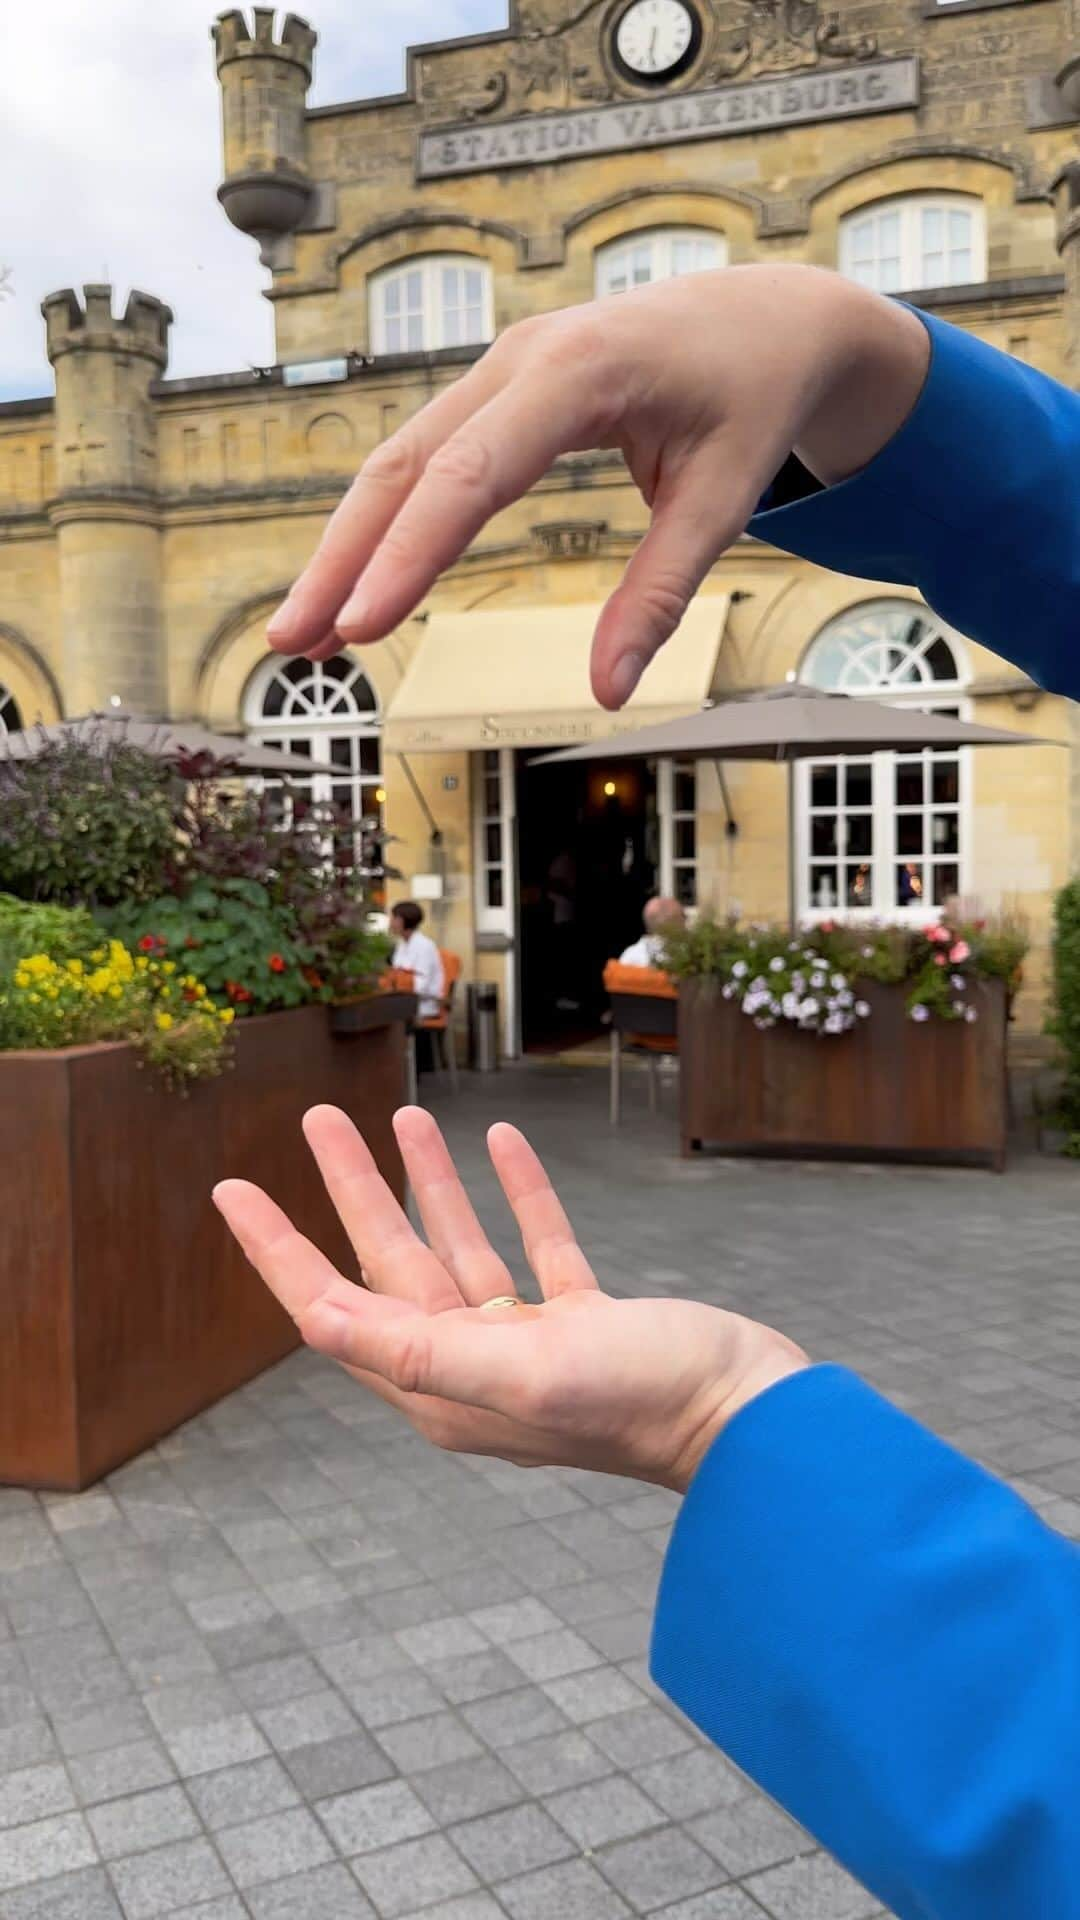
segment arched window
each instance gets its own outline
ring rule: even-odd
[[[618,239],[599,249],[596,256],[596,291],[598,296],[610,295],[680,275],[721,267],[727,263],[727,242],[722,234],[699,228],[655,228]]]
[[[376,695],[363,669],[346,653],[322,663],[271,655],[254,674],[245,699],[244,718],[250,735],[261,743],[282,746],[311,760],[311,778],[289,776],[291,785],[307,790],[316,805],[333,804],[347,811],[357,823],[381,815],[381,784],[380,717]]]
[[[832,757],[800,763],[797,778],[797,899],[803,919],[835,916],[881,920],[930,920],[967,888],[966,757],[961,749]],[[879,599],[852,609],[831,622],[815,639],[804,660],[799,679],[816,687],[960,716],[966,672],[959,640],[918,602]]]
[[[22,730],[22,721],[16,700],[7,688],[0,682],[0,738]]]
[[[370,329],[373,351],[376,355],[435,350],[490,341],[494,335],[491,271],[487,263],[469,255],[431,255],[416,258],[372,276],[370,283]]]
[[[981,200],[960,194],[912,195],[882,201],[851,214],[842,222],[840,238],[840,270],[848,277],[879,292],[910,291],[985,281],[987,273],[985,212]]]

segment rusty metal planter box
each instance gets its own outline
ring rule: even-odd
[[[1006,996],[1001,981],[980,982],[974,1002],[980,1016],[974,1025],[932,1018],[921,1025],[910,1021],[903,988],[867,985],[863,995],[872,1006],[871,1016],[847,1035],[822,1037],[796,1032],[785,1022],[762,1032],[710,979],[680,982],[679,1006],[681,1129],[684,1154],[706,1146],[731,1153],[917,1161],[1004,1167],[1007,1129]]]
[[[295,1328],[242,1258],[209,1199],[213,1185],[227,1175],[258,1180],[350,1275],[356,1264],[300,1134],[300,1117],[310,1105],[328,1101],[345,1109],[363,1130],[385,1174],[400,1196],[404,1178],[390,1123],[405,1086],[405,1011],[387,997],[373,1005],[365,1031],[335,1039],[324,1007],[314,1007],[237,1024],[235,1069],[180,1096],[158,1085],[126,1044],[0,1055],[0,1483],[56,1489],[82,1489],[290,1352],[298,1343]]]

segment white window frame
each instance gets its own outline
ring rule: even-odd
[[[986,212],[984,202],[973,194],[938,192],[900,195],[867,204],[843,217],[840,229],[840,271],[851,280],[880,292],[909,292],[933,286],[974,285],[985,282],[988,273]],[[923,218],[926,213],[941,213],[945,219],[959,210],[971,216],[971,275],[962,281],[951,278],[946,268],[941,275],[927,274],[924,269]],[[899,216],[898,271],[895,284],[877,272],[865,273],[856,263],[859,227],[892,215]],[[873,249],[873,266],[879,264],[880,252],[876,243]],[[948,247],[932,251],[943,251],[947,259]]]
[[[297,711],[284,718],[265,714],[261,708],[268,687],[291,663],[275,653],[262,662],[251,679],[244,695],[243,720],[249,740],[293,750],[302,742],[309,745],[313,774],[310,797],[317,807],[332,803],[334,783],[350,782],[353,793],[352,815],[358,829],[363,819],[382,818],[383,808],[376,795],[383,789],[382,720],[376,689],[361,662],[349,653],[343,656],[359,678],[365,680],[375,699],[375,707],[361,718],[347,710],[340,714],[312,711],[310,718]],[[337,736],[361,741],[374,740],[378,747],[376,772],[337,766],[332,759],[331,742]],[[323,682],[322,663],[304,663],[311,666],[316,684]],[[267,788],[277,784],[269,774],[259,783]]]
[[[926,901],[906,906],[875,904],[859,909],[838,899],[831,907],[819,907],[812,902],[811,867],[831,864],[832,858],[814,857],[812,849],[812,769],[869,764],[871,768],[870,814],[873,822],[873,850],[866,864],[870,867],[873,902],[892,902],[896,868],[904,857],[897,852],[897,815],[916,809],[896,805],[896,764],[920,758],[925,762],[923,815],[935,812],[929,783],[935,750],[925,749],[909,753],[890,752],[816,756],[796,764],[793,783],[796,916],[801,925],[812,926],[826,919],[849,924],[928,925],[940,918],[943,906]],[[925,712],[950,711],[966,720],[972,717],[972,704],[965,691],[969,679],[963,640],[918,602],[880,599],[849,610],[824,628],[808,651],[800,678],[815,685],[811,673],[814,653],[830,636],[830,629],[859,616],[893,608],[921,615],[927,630],[906,660],[917,663],[940,637],[948,643],[957,666],[957,677],[911,684],[892,677],[859,686],[854,670],[846,687],[843,672],[835,684],[852,697],[876,700]],[[959,896],[972,892],[973,823],[972,814],[973,768],[971,748],[956,749],[958,772],[957,822],[958,854],[936,856],[927,844],[923,862],[957,865]],[[853,646],[851,664],[854,669],[859,650]],[[940,811],[953,811],[952,804],[941,803]]]
[[[494,337],[494,298],[491,265],[484,257],[467,253],[415,255],[369,277],[369,321],[372,352],[376,355],[420,351],[438,351],[450,346],[488,344]],[[474,341],[448,341],[446,337],[446,311],[443,305],[441,279],[443,269],[478,272],[481,277],[481,329]],[[391,285],[404,282],[408,275],[419,272],[421,279],[422,344],[420,348],[387,345],[386,291]]]
[[[473,861],[476,933],[501,935],[508,941],[502,1000],[503,1051],[507,1058],[514,1059],[520,1054],[518,980],[520,926],[517,857],[517,772],[514,748],[478,749],[473,762]],[[488,753],[495,755],[500,792],[497,812],[489,812],[487,799]],[[497,823],[501,832],[501,859],[494,863],[487,858],[486,826]],[[493,869],[502,872],[502,906],[487,905],[487,876]]]
[[[676,759],[666,755],[656,762],[657,806],[660,839],[659,888],[664,897],[679,899],[678,874],[690,872],[693,876],[692,899],[684,903],[690,911],[697,905],[701,850],[700,791],[700,763],[692,759],[681,759],[678,771],[694,775],[694,809],[680,811],[676,810]],[[676,851],[677,823],[684,820],[693,820],[695,832],[695,853],[692,859],[678,856]]]
[[[595,290],[598,297],[604,297],[636,285],[654,284],[674,277],[687,269],[677,269],[674,263],[675,245],[680,242],[707,242],[716,247],[716,259],[688,271],[705,271],[724,267],[728,260],[728,243],[725,235],[718,230],[702,227],[650,227],[620,236],[597,249],[595,257]],[[639,248],[652,248],[647,278],[628,281],[627,288],[613,288],[610,283],[617,275],[621,262]]]

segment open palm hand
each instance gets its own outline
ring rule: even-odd
[[[690,1301],[616,1299],[602,1293],[537,1156],[517,1129],[497,1124],[488,1135],[492,1162],[517,1220],[543,1304],[517,1303],[514,1280],[480,1226],[435,1121],[419,1108],[397,1114],[395,1129],[429,1242],[416,1234],[349,1119],[333,1108],[316,1108],[305,1119],[305,1134],[368,1283],[363,1289],[346,1280],[263,1192],[245,1182],[225,1181],[213,1196],[235,1236],[310,1346],[343,1364],[358,1381],[395,1406],[433,1443],[454,1451],[498,1456],[524,1466],[563,1464],[622,1474],[684,1490],[712,1439],[745,1401],[806,1364],[805,1356],[779,1333],[740,1316]],[[485,1304],[514,1296],[515,1305]]]

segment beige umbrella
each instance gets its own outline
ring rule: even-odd
[[[969,746],[1023,746],[1059,744],[941,714],[797,685],[785,685],[758,692],[724,698],[707,708],[678,719],[542,756],[533,765],[588,760],[672,756],[787,764],[789,772],[789,840],[790,918],[795,921],[794,762],[804,759],[851,754]],[[737,831],[729,809],[730,831]]]
[[[534,764],[582,760],[675,755],[708,759],[790,762],[809,757],[970,745],[1029,746],[1049,743],[1022,734],[964,721],[958,718],[812,688],[786,685],[756,693],[734,695],[684,717],[542,756]]]
[[[37,757],[51,744],[73,737],[102,752],[112,743],[126,742],[159,759],[186,762],[199,759],[223,763],[225,772],[312,775],[312,760],[299,752],[213,732],[195,722],[142,720],[122,714],[97,714],[49,725],[41,724],[0,738],[0,765],[4,759],[23,761]]]

